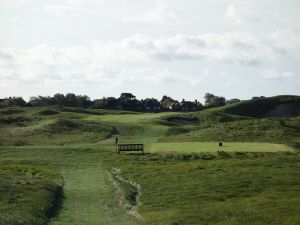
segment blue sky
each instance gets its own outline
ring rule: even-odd
[[[139,98],[151,97],[160,98],[165,94],[180,99],[202,99],[206,92],[231,98],[247,99],[253,96],[270,96],[282,94],[300,94],[300,56],[300,2],[296,0],[209,0],[159,0],[153,1],[135,0],[0,0],[0,97],[21,96],[27,98],[31,96],[73,92],[77,94],[86,94],[94,98],[105,96],[118,96],[122,92],[132,92]]]

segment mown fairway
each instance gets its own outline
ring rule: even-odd
[[[0,217],[6,219],[4,224],[25,225],[41,224],[62,225],[66,224],[91,225],[110,224],[115,225],[154,224],[173,225],[177,224],[248,225],[298,225],[300,220],[300,156],[298,151],[285,145],[299,140],[298,119],[275,120],[261,120],[224,115],[199,114],[200,122],[193,122],[195,115],[181,113],[139,114],[119,111],[66,109],[54,108],[24,108],[1,112],[0,158],[0,194],[1,198]],[[115,154],[114,137],[119,137],[119,143],[144,143],[146,147],[146,155],[126,153]],[[56,194],[53,190],[63,184],[63,192]],[[217,146],[220,139],[224,141],[222,147]],[[221,134],[215,136],[213,130]],[[34,190],[40,195],[32,195]],[[253,142],[258,137],[259,142]],[[26,219],[25,214],[31,219]]]
[[[292,148],[282,144],[260,143],[251,143],[225,142],[222,147],[219,147],[217,142],[174,142],[170,143],[156,143],[151,146],[150,152],[174,152],[183,153],[214,152],[222,151],[231,152],[275,152],[288,151],[292,151]]]
[[[106,115],[100,116],[102,117],[97,116],[93,116],[89,117],[89,120],[99,121],[114,122],[129,123],[133,123],[146,122],[152,119],[160,118],[166,116],[177,114],[179,113],[168,112],[164,112],[166,113],[151,113],[153,114],[147,113],[140,113],[132,114]]]

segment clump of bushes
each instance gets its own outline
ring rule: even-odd
[[[300,142],[294,141],[296,142],[291,142],[290,141],[289,146],[295,149],[300,150]]]
[[[28,142],[25,140],[19,140],[15,141],[13,145],[16,146],[24,146],[28,145]]]
[[[235,151],[235,156],[239,158],[246,158],[247,157],[247,153],[245,152],[241,152],[237,151],[236,153]]]
[[[204,154],[203,154],[201,158],[201,159],[206,160],[212,160],[216,158],[216,156],[212,154],[208,153]]]
[[[24,112],[24,111],[16,109],[6,109],[8,110],[0,111],[0,116],[1,114],[4,115],[10,115]]]
[[[22,116],[18,116],[14,117],[4,117],[0,118],[0,125],[1,123],[6,124],[21,124],[25,122],[30,122],[31,120],[32,119]]]
[[[45,110],[43,110],[39,112],[40,115],[47,116],[59,114],[59,112],[53,110],[47,109]]]
[[[217,152],[220,157],[223,158],[227,158],[225,159],[231,158],[231,157],[230,153],[223,151],[219,151]]]

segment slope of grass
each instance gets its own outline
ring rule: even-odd
[[[36,165],[31,165],[31,163],[17,163],[9,161],[2,161],[0,165],[0,225],[24,225],[47,224],[51,216],[54,216],[60,206],[59,203],[62,197],[62,186],[63,182],[61,176],[56,172],[51,169]]]
[[[13,160],[16,165],[26,161],[29,167],[38,166],[45,170],[50,167],[62,174],[65,182],[64,189],[64,201],[60,213],[51,220],[51,225],[62,225],[75,224],[94,225],[109,224],[113,225],[156,224],[168,225],[172,224],[247,225],[283,224],[296,225],[300,214],[299,154],[295,151],[279,152],[289,149],[282,145],[257,143],[255,142],[296,143],[299,139],[299,118],[285,119],[259,119],[247,116],[233,115],[218,109],[211,109],[195,113],[128,114],[98,110],[94,114],[80,109],[61,110],[49,107],[49,108],[23,108],[18,112],[0,114],[0,143],[7,146],[0,146],[0,164]],[[119,136],[119,143],[144,143],[146,147],[146,155],[124,153],[120,155],[115,153],[113,136]],[[222,151],[212,152],[202,151],[193,154],[195,148],[211,148],[210,143],[200,143],[196,141],[227,141]],[[141,189],[112,181],[105,170],[111,171],[113,167],[120,170],[119,176],[134,183]],[[136,195],[137,212],[128,212],[123,200],[131,201]],[[29,201],[19,203],[18,208],[28,205],[33,208],[33,203]],[[235,152],[225,151],[232,146],[240,148]],[[42,201],[44,194],[36,196],[37,201]],[[232,142],[254,142],[245,147],[245,143],[233,143]],[[10,202],[6,202],[3,207],[10,207]],[[18,213],[11,217],[18,219]],[[44,110],[52,110],[60,113],[49,112]],[[11,146],[13,145],[32,145],[30,146]],[[9,109],[0,109],[1,112]],[[13,183],[8,184],[13,187]]]
[[[177,127],[171,128],[168,133],[169,137],[162,138],[161,141],[170,140],[175,140],[204,141],[237,141],[242,142],[246,141],[257,142],[265,142],[284,143],[289,144],[289,142],[299,139],[299,133],[300,131],[298,127],[288,126],[284,125],[289,123],[288,119],[284,120],[272,119],[263,119],[261,120],[252,119],[248,120],[243,120],[234,122],[214,123],[204,123],[198,126],[183,127],[187,130],[178,134]]]
[[[126,123],[130,123],[128,124],[134,123],[149,122],[149,121],[154,119],[164,117],[162,116],[167,116],[176,114],[178,113],[170,112],[166,112],[162,113],[151,113],[153,114],[147,113],[140,113],[130,114],[110,115],[105,115],[98,117],[100,116],[93,116],[89,117],[89,120],[98,121],[113,122]]]
[[[72,225],[76,224],[93,225],[135,225],[136,223],[133,217],[128,215],[126,210],[119,205],[118,200],[114,194],[113,186],[105,170],[103,169],[101,161],[103,160],[105,149],[98,145],[72,145],[68,146],[48,146],[40,147],[36,146],[10,147],[0,147],[0,152],[1,156],[0,165],[5,161],[25,162],[29,165],[35,165],[37,162],[43,170],[47,165],[51,165],[52,169],[59,171],[64,179],[63,195],[64,195],[62,207],[58,215],[51,219],[50,225]],[[35,189],[30,189],[34,186],[27,186],[23,185],[20,189],[22,191],[27,191],[27,199],[33,198],[36,201],[22,201],[15,209],[11,215],[15,220],[25,218],[27,214],[20,218],[15,211],[41,205],[35,203],[42,201],[47,197],[47,193],[42,193],[38,194]],[[0,206],[11,207],[10,202],[6,202]],[[38,220],[37,223],[27,223],[31,225],[45,224]],[[3,195],[8,198],[11,196],[4,192]],[[12,191],[14,195],[19,196],[18,192]]]
[[[232,141],[241,142],[262,142],[283,143],[298,148],[300,147],[300,136],[299,138],[300,130],[300,117],[290,118],[258,118],[240,115],[233,115],[224,112],[228,109],[238,109],[238,104],[249,105],[244,102],[228,106],[218,108],[214,108],[199,112],[179,115],[182,119],[189,118],[193,118],[197,117],[199,122],[197,122],[188,125],[166,124],[170,126],[167,133],[167,136],[160,139],[160,142],[183,141],[221,141],[234,142]],[[163,119],[167,122],[172,116],[167,117]]]
[[[298,178],[300,174],[299,154],[283,153],[248,153],[241,158],[237,155],[226,159],[217,155],[210,159],[203,157],[195,158],[168,158],[166,166],[162,156],[150,154],[142,156],[124,155],[118,156],[118,160],[113,160],[114,168],[119,168],[120,176],[137,183],[141,186],[141,193],[138,210],[148,225],[161,224],[184,224],[197,225],[202,224],[229,225],[280,225],[284,224],[297,225],[300,219],[300,182]],[[111,162],[107,158],[106,165],[110,168]]]
[[[116,114],[116,115],[123,114],[136,114],[136,112],[127,111],[119,110],[115,110],[97,109],[85,109],[81,108],[67,107],[55,107],[56,110],[63,112],[68,112],[84,114],[99,115]]]
[[[282,95],[284,96],[278,96],[266,98],[259,98],[240,102],[223,108],[224,113],[239,115],[255,117],[259,117],[271,110],[275,109],[275,108],[281,104],[292,104],[293,109],[292,110],[292,114],[297,115],[299,115],[300,111],[300,97],[298,96]]]
[[[25,111],[20,115],[7,115],[0,117],[0,133],[1,131],[0,140],[0,145],[14,145],[18,146],[27,145],[58,145],[72,143],[86,143],[95,142],[110,137],[115,131],[114,127],[97,122],[91,122],[84,119],[91,115],[79,115],[76,113],[55,113],[58,112],[48,109],[38,109],[34,108],[31,112],[30,110]]]

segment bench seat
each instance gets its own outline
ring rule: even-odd
[[[120,154],[121,151],[142,151],[144,154],[144,144],[118,144],[118,153]]]

